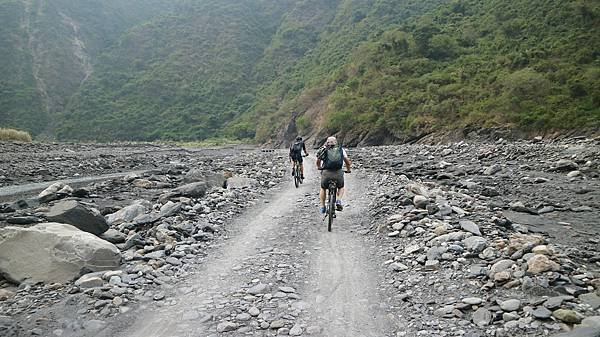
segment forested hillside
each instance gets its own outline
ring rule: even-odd
[[[464,0],[451,3],[421,17],[414,18],[396,28],[387,31],[376,39],[360,46],[345,69],[335,80],[337,84],[331,100],[327,126],[334,130],[359,133],[375,130],[399,137],[447,128],[453,128],[471,125],[492,126],[506,125],[532,130],[600,127],[600,34],[598,16],[599,3],[591,1],[491,1]]]
[[[38,135],[41,131],[61,139],[96,140],[199,140],[215,137],[240,138],[276,142],[299,133],[319,138],[334,131],[355,144],[367,138],[369,144],[403,139],[430,132],[450,128],[504,126],[529,129],[592,128],[600,126],[600,26],[598,2],[590,0],[485,0],[269,0],[127,1],[35,1],[0,0],[0,15],[4,24],[0,28],[0,43],[11,47],[1,49],[0,68],[7,76],[0,79],[0,126],[22,127]]]
[[[128,28],[141,24],[159,13],[166,13],[174,7],[175,2],[167,0],[75,0],[0,0],[0,92],[0,126],[9,126],[22,128],[37,134],[44,132],[53,133],[53,126],[58,122],[56,114],[63,111],[71,97],[85,80],[92,75],[97,56],[117,41]]]

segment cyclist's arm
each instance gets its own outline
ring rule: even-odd
[[[303,143],[303,150],[306,156],[308,156],[309,155],[306,149],[305,143]]]
[[[322,161],[319,157],[316,162],[317,169],[320,169],[322,164]]]
[[[346,170],[349,171],[351,171],[351,162],[344,148],[343,153],[343,160],[346,166]]]

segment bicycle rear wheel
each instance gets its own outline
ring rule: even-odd
[[[334,191],[332,194],[332,189],[329,190],[328,212],[329,213],[328,220],[328,231],[331,233],[333,220],[335,216],[335,210],[336,194]]]

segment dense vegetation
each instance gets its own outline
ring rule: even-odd
[[[530,129],[600,127],[600,36],[598,16],[599,3],[591,1],[488,1],[462,0],[455,1],[421,17],[412,19],[397,28],[387,31],[376,39],[360,46],[343,74],[336,78],[338,84],[332,98],[333,105],[329,117],[329,127],[335,130],[354,128],[360,130],[383,129],[398,136],[414,131],[421,132],[446,127],[464,126],[470,124],[487,126],[510,125]]]
[[[0,126],[12,126],[28,130],[35,134],[44,132],[53,133],[53,129],[58,113],[63,111],[74,93],[80,88],[81,84],[91,73],[95,59],[102,52],[114,44],[126,30],[141,23],[158,14],[174,9],[174,2],[169,0],[76,0],[55,0],[51,1],[37,0],[0,0],[0,74]]]
[[[600,127],[599,4],[592,0],[294,0],[200,0],[196,1],[136,0],[83,1],[0,0],[0,43],[11,47],[0,49],[0,70],[8,75],[0,79],[0,126],[16,126],[38,134],[43,131],[65,139],[96,140],[144,140],[167,139],[191,141],[217,137],[252,138],[261,142],[290,133],[338,132],[354,136],[377,132],[397,138],[444,128],[504,125],[535,129]]]

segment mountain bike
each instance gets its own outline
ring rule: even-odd
[[[336,204],[337,192],[338,188],[337,187],[337,183],[333,180],[331,180],[328,185],[326,199],[326,211],[323,220],[328,219],[328,223],[327,230],[331,232],[333,220],[336,216]],[[351,173],[345,170],[344,173]]]
[[[296,160],[293,161],[292,175],[294,179],[294,183],[296,188],[298,188],[300,184],[304,183],[303,182],[302,171],[301,173],[300,167],[300,163]],[[306,157],[308,155],[303,155],[303,157]]]

